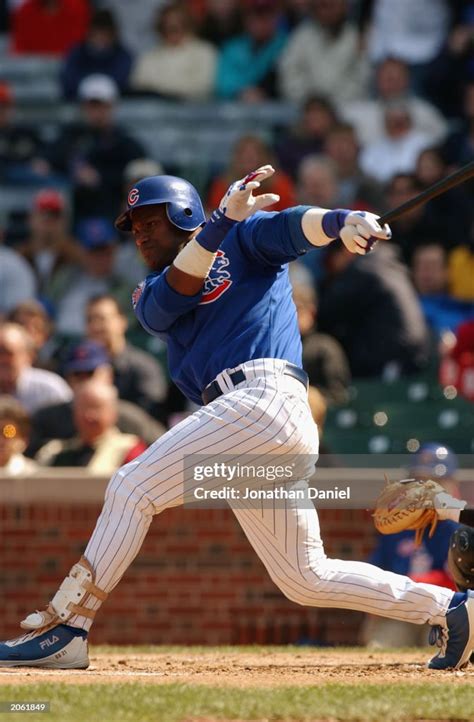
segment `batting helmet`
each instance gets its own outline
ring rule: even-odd
[[[457,587],[460,591],[464,591],[468,589],[474,589],[474,529],[468,526],[462,525],[453,532],[450,541],[448,557],[448,567],[455,582]]]
[[[177,177],[166,175],[159,175],[141,179],[129,192],[127,202],[128,209],[115,220],[115,227],[122,231],[131,231],[131,213],[133,209],[149,205],[166,204],[167,216],[171,223],[181,230],[190,231],[196,230],[199,226],[206,222],[206,218],[200,197],[194,186],[185,180]]]

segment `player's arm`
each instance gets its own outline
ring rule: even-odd
[[[279,200],[279,196],[270,193],[254,195],[260,184],[275,172],[271,165],[266,165],[259,168],[231,184],[221,201],[218,209],[213,212],[208,222],[186,245],[177,256],[168,270],[166,276],[168,284],[177,292],[187,296],[193,296],[201,291],[214,262],[219,247],[227,234],[235,224],[246,219],[257,211],[275,203]]]

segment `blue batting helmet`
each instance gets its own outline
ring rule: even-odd
[[[443,444],[434,442],[428,442],[422,444],[416,454],[412,457],[410,467],[410,473],[414,475],[427,476],[435,479],[452,478],[458,469],[458,462],[456,454],[450,448]]]
[[[141,179],[129,192],[127,202],[128,209],[116,219],[115,224],[116,228],[122,231],[131,231],[131,213],[133,209],[149,205],[166,204],[167,215],[170,222],[181,230],[190,231],[196,230],[199,226],[206,222],[206,218],[200,197],[194,186],[185,180],[177,177],[166,175],[160,175]]]

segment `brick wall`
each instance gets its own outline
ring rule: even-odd
[[[287,600],[272,583],[230,511],[208,510],[172,509],[155,518],[139,555],[98,616],[93,630],[92,641],[98,643],[228,644],[314,642],[322,644],[351,644],[356,642],[362,614],[340,610],[303,608]],[[76,502],[1,503],[0,508],[0,577],[1,639],[18,634],[18,621],[51,598],[64,574],[82,553],[100,510],[100,503],[80,503]],[[320,516],[327,554],[334,557],[365,559],[370,550],[373,537],[372,524],[366,512],[351,510],[322,510]]]

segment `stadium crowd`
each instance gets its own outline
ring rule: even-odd
[[[255,108],[286,108],[286,122],[270,121],[234,137],[225,154],[211,153],[197,183],[209,211],[216,207],[229,183],[266,162],[278,168],[268,190],[281,196],[273,211],[297,204],[367,209],[382,214],[474,158],[474,2],[458,0],[194,0],[178,3],[153,0],[127,0],[4,0],[0,9],[0,29],[3,35],[0,63],[0,189],[33,189],[27,204],[3,211],[0,261],[0,466],[21,474],[33,464],[85,466],[105,473],[135,456],[190,409],[167,376],[163,345],[140,330],[131,311],[131,291],[146,273],[129,238],[114,230],[113,221],[138,178],[163,172],[186,174],[182,164],[161,156],[133,123],[121,124],[120,113],[125,102],[131,115],[142,101],[182,108],[191,144],[196,131],[193,116],[199,106]],[[328,404],[345,402],[350,380],[410,374],[438,363],[456,379],[456,368],[472,369],[471,382],[459,391],[474,402],[474,184],[466,184],[411,212],[393,224],[393,240],[365,258],[350,255],[337,242],[293,265],[292,276],[306,370]],[[29,97],[18,98],[14,75],[1,73],[26,57],[55,59],[55,81],[62,97],[53,102],[72,111],[58,122],[54,132],[29,118]],[[147,129],[156,138],[168,131],[161,122]]]

